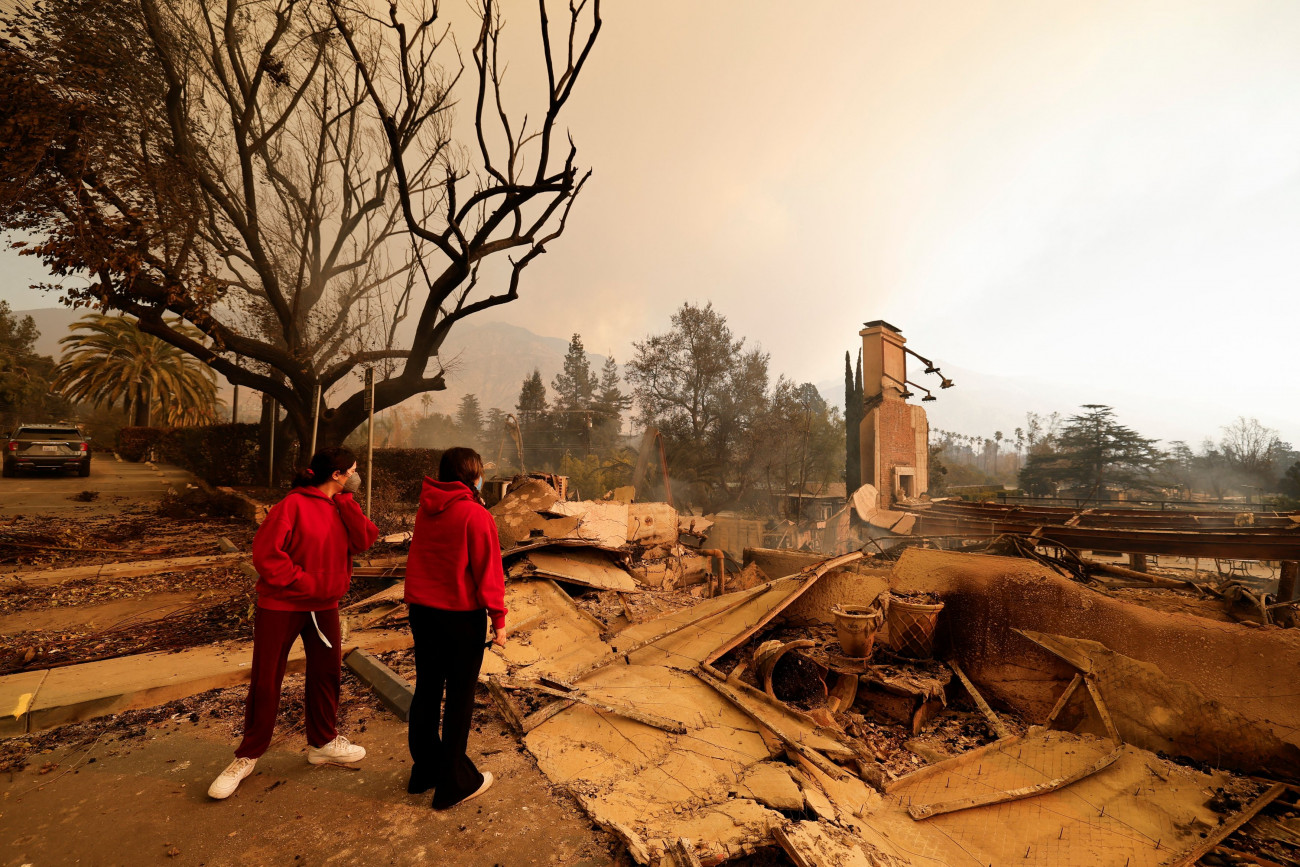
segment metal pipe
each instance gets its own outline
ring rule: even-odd
[[[725,591],[725,552],[720,549],[698,549],[698,553],[703,556],[707,556],[713,558],[715,575],[717,582],[717,591],[714,595],[722,595]]]
[[[934,368],[933,362],[906,346],[903,346],[904,352],[912,355],[926,364],[930,368]]]

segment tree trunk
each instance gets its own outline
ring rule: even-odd
[[[314,456],[310,453],[311,445],[311,421],[310,414],[305,415],[301,409],[290,408],[287,412],[282,428],[287,440],[284,450],[286,458],[292,457],[297,466],[306,467]],[[341,444],[341,442],[325,441],[318,436],[317,450],[327,447]]]
[[[133,400],[132,425],[139,427],[145,427],[149,426],[150,417],[149,412],[149,395],[146,387],[137,388],[136,394]]]

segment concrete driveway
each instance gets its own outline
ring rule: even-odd
[[[114,513],[123,506],[160,501],[170,487],[180,491],[193,479],[185,470],[165,464],[156,465],[120,461],[112,454],[96,453],[92,460],[90,477],[82,478],[68,473],[47,471],[25,472],[16,477],[0,479],[0,516],[39,515],[64,516]],[[98,497],[89,503],[74,498],[85,491],[98,492]]]

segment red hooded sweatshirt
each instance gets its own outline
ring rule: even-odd
[[[461,611],[488,609],[494,629],[501,630],[505,627],[504,578],[498,533],[494,518],[477,500],[468,486],[460,482],[444,483],[425,477],[406,567],[405,601],[444,610]]]
[[[314,486],[296,487],[270,510],[253,540],[253,564],[259,576],[257,584],[258,606],[268,609],[283,611],[319,611],[334,608],[347,591],[351,575],[351,558],[369,548],[378,537],[378,529],[363,513],[350,493],[340,493],[331,499]]]

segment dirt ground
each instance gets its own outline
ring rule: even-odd
[[[73,519],[30,513],[0,519],[0,572],[62,568],[99,563],[136,561],[220,553],[218,538],[225,536],[246,552],[256,529],[251,523],[220,513],[220,504],[207,497],[200,502],[193,493],[174,497],[166,494],[158,503],[130,504],[103,515],[90,511]]]
[[[302,730],[302,678],[288,678],[276,742],[232,797],[219,803],[206,797],[207,786],[231,758],[242,721],[243,687],[217,691],[149,711],[140,711],[5,742],[8,755],[0,755],[0,802],[0,865],[87,865],[438,864],[480,867],[527,865],[627,865],[621,843],[592,824],[565,794],[554,790],[482,695],[469,748],[479,765],[500,780],[480,799],[443,813],[430,810],[427,796],[405,794],[409,764],[405,725],[379,706],[360,682],[346,675],[339,730],[369,750],[358,770],[307,764]]]

